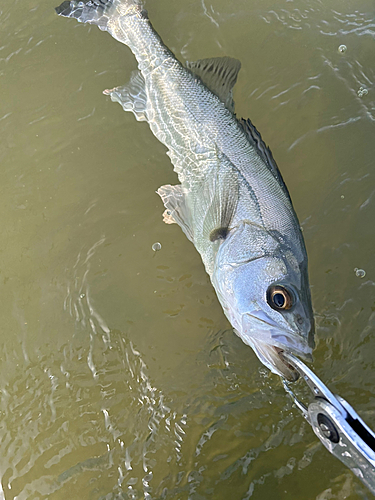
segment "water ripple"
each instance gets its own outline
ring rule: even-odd
[[[343,36],[353,34],[360,36],[367,35],[374,37],[375,33],[375,25],[373,16],[368,12],[361,13],[357,11],[348,13],[341,13],[324,5],[322,2],[314,2],[314,7],[287,9],[281,7],[269,11],[265,13],[260,13],[259,17],[268,24],[277,22],[289,29],[317,29],[321,34],[331,36]]]
[[[284,28],[304,29],[304,40],[308,32],[318,32],[318,36],[312,34],[316,39],[316,50],[320,52],[324,65],[330,68],[337,79],[351,93],[351,99],[355,100],[362,117],[375,121],[375,99],[372,92],[375,84],[375,72],[372,66],[362,63],[365,48],[359,45],[353,37],[368,35],[373,39],[375,32],[375,25],[373,16],[368,12],[356,12],[341,13],[324,5],[320,2],[314,2],[313,6],[300,9],[279,7],[269,11],[259,13],[260,18],[265,22],[276,26],[279,22]],[[294,82],[272,96],[271,99],[276,99],[286,93],[293,93],[293,99],[297,98],[298,92],[289,92],[299,85],[302,96],[312,90],[317,92],[324,91],[325,85],[320,77],[313,85],[302,82]],[[274,83],[264,82],[262,88],[258,88],[256,92],[256,99],[261,98],[278,86]],[[325,42],[319,35],[328,35],[338,38],[336,50],[330,51]],[[347,47],[345,53],[339,55],[337,48],[344,39]],[[284,100],[277,105],[282,107],[290,101]],[[343,118],[340,122],[346,122]]]
[[[101,409],[105,431],[109,434],[108,453],[96,461],[90,458],[67,470],[60,478],[62,484],[86,470],[107,466],[109,458],[116,463],[118,475],[117,485],[114,490],[120,491],[123,483],[129,484],[134,477],[141,477],[141,491],[139,482],[130,485],[133,492],[143,494],[145,498],[151,498],[153,477],[153,470],[158,464],[153,457],[156,451],[169,442],[174,452],[169,458],[169,462],[179,462],[182,457],[182,448],[186,436],[187,414],[178,415],[162,392],[154,384],[148,374],[148,369],[140,351],[123,333],[112,331],[97,309],[90,290],[92,260],[96,258],[107,239],[103,236],[86,251],[82,248],[77,257],[73,266],[72,280],[67,287],[64,308],[83,332],[89,331],[89,344],[87,356],[87,364],[101,393]],[[120,381],[126,388],[125,396],[120,396],[118,385]],[[122,404],[122,411],[118,407],[119,397],[128,401]],[[64,374],[70,373],[71,369],[64,365]],[[137,419],[131,418],[136,413]]]

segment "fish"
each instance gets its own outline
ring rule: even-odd
[[[133,114],[138,121],[146,121],[156,138],[166,146],[168,155],[178,176],[179,184],[161,186],[158,191],[165,208],[163,219],[168,224],[177,223],[199,253],[224,312],[237,335],[252,348],[261,362],[272,372],[292,382],[299,376],[283,357],[283,353],[290,353],[310,361],[314,344],[314,320],[309,282],[307,253],[299,222],[287,188],[271,152],[250,119],[238,119],[234,109],[233,90],[242,64],[236,59],[226,56],[181,63],[163,42],[151,23],[142,0],[91,0],[87,2],[65,1],[55,10],[59,15],[97,26],[118,41],[128,46],[139,64],[127,84],[103,92]]]

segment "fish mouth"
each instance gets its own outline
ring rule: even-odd
[[[261,343],[263,342],[258,342],[252,346],[257,356],[264,365],[268,367],[271,371],[289,382],[294,382],[298,380],[299,374],[297,370],[291,365],[287,361],[283,354],[296,354],[307,362],[312,360],[311,354],[293,352],[293,350],[289,348],[281,348],[277,346]]]
[[[287,362],[283,355],[286,351],[278,347],[264,344],[262,351],[262,353],[272,363],[272,371],[275,372],[276,371],[278,375],[290,382],[294,382],[298,380],[299,374],[295,368]]]
[[[261,311],[253,311],[251,314],[247,313],[246,318],[243,324],[243,335],[239,334],[242,339],[252,347],[260,361],[274,373],[289,381],[294,382],[299,378],[299,374],[284,358],[283,353],[288,354],[292,354],[301,358],[306,361],[312,361],[312,350],[301,334],[292,331],[288,329],[280,328],[271,318]],[[253,327],[249,328],[249,322],[253,323],[253,320],[257,320]]]

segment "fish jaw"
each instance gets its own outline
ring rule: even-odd
[[[262,311],[254,311],[242,315],[241,322],[235,329],[235,333],[247,344],[252,348],[261,362],[274,373],[290,381],[295,381],[298,377],[298,373],[289,365],[285,361],[279,354],[285,352],[300,357],[306,361],[311,361],[312,357],[312,349],[304,340],[301,335],[290,330],[282,328]],[[232,325],[235,318],[231,318]]]
[[[292,353],[298,355],[296,352],[287,348],[282,349],[278,347],[263,343],[259,341],[257,342],[252,341],[249,344],[252,348],[260,361],[272,372],[286,380],[291,382],[295,382],[299,378],[299,374],[292,366],[288,364],[282,356],[282,352]],[[311,353],[310,356],[301,356],[307,361],[311,360]]]
[[[300,332],[295,332],[287,328],[283,328],[263,312],[261,311],[253,311],[242,315],[242,331],[241,336],[245,341],[248,336],[257,341],[263,344],[278,348],[289,352],[304,358],[312,354],[312,349],[306,342]]]

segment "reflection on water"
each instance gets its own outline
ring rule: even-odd
[[[362,485],[316,441],[311,430],[286,397],[279,380],[261,367],[251,351],[230,331],[196,251],[177,227],[163,225],[161,203],[154,190],[176,179],[164,150],[145,126],[100,95],[103,89],[125,83],[136,64],[130,52],[101,31],[56,18],[51,1],[5,1],[0,8],[2,100],[0,113],[2,181],[1,186],[2,239],[0,265],[2,315],[0,381],[1,499],[227,499],[350,499],[371,498]],[[229,54],[242,60],[242,70],[234,93],[238,114],[251,117],[272,149],[288,186],[301,221],[308,250],[317,333],[314,367],[319,376],[352,404],[374,428],[375,336],[374,267],[373,263],[374,215],[373,131],[375,114],[373,48],[375,27],[372,2],[265,1],[260,5],[250,1],[195,0],[191,3],[149,0],[147,5],[153,24],[182,61]],[[353,270],[366,270],[360,279]]]

